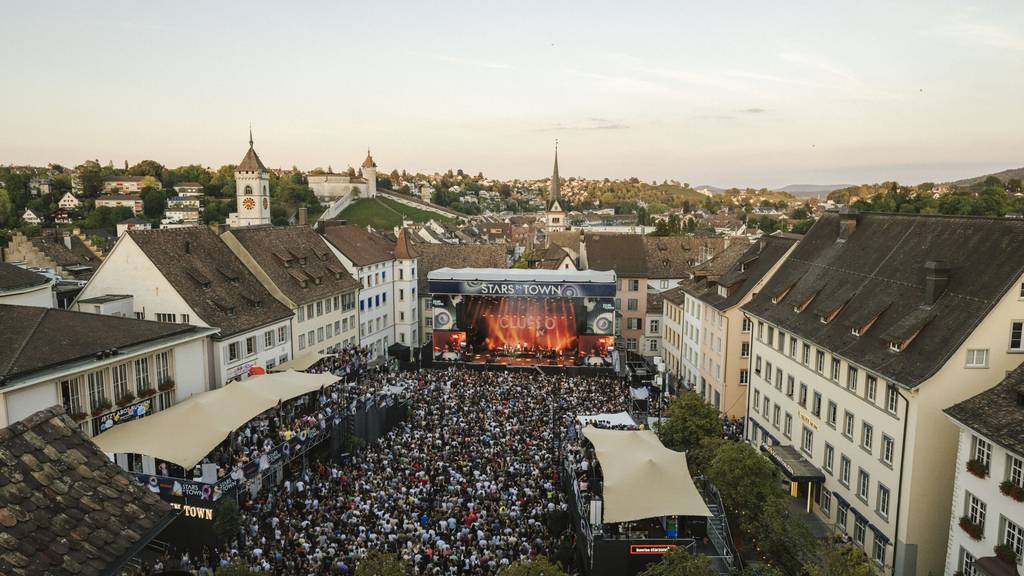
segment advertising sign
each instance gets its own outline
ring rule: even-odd
[[[491,296],[572,298],[593,297],[615,297],[615,283],[511,282],[433,280],[428,282],[431,294],[457,294]]]
[[[104,415],[99,418],[99,425],[100,431],[105,431],[118,424],[124,423],[148,415],[152,413],[152,405],[153,399],[150,398],[145,400],[123,407]]]

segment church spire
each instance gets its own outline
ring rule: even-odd
[[[249,131],[249,140],[250,148],[254,147],[253,146],[253,138],[251,126],[250,124]]]
[[[553,173],[550,186],[550,195],[552,202],[560,200],[560,179],[558,169],[558,142],[556,138],[555,143],[555,151]]]

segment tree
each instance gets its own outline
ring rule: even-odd
[[[397,555],[373,550],[358,562],[355,571],[355,576],[405,576],[413,572],[413,567],[410,561],[401,558]]]
[[[238,504],[233,498],[224,498],[217,506],[213,526],[214,532],[220,542],[229,542],[238,535],[240,524],[240,516]]]
[[[543,556],[539,556],[532,560],[515,562],[498,572],[498,576],[567,576],[567,573],[557,564],[553,563]]]
[[[13,203],[7,190],[0,187],[0,228],[11,228],[15,227],[20,216],[16,211]]]
[[[842,544],[831,542],[827,542],[824,546],[821,556],[821,564],[811,563],[804,566],[803,573],[807,576],[873,576],[877,573],[871,561],[862,549],[850,543]]]
[[[103,185],[103,168],[95,161],[90,160],[77,167],[76,170],[83,189],[82,195],[88,197],[94,197],[99,193]]]
[[[760,519],[766,502],[784,495],[779,490],[780,478],[777,468],[748,443],[727,443],[720,446],[705,473],[719,490],[726,509],[730,516],[738,520],[741,529],[752,529]]]
[[[718,576],[718,571],[712,567],[709,559],[705,556],[695,556],[690,554],[685,547],[679,546],[671,553],[663,556],[661,560],[648,566],[639,576]]]
[[[142,189],[141,196],[143,201],[144,213],[147,218],[154,219],[158,219],[163,216],[166,206],[166,199],[162,190],[150,187]]]
[[[699,395],[692,391],[687,391],[672,399],[665,412],[665,419],[657,427],[656,432],[664,445],[673,450],[687,452],[697,448],[706,437],[720,438],[722,434],[722,425],[717,409],[703,401]]]
[[[134,176],[149,176],[154,178],[159,181],[162,178],[165,167],[154,160],[144,160],[127,169],[128,174]]]

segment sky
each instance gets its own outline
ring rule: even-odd
[[[1024,3],[1018,1],[735,1],[427,2],[21,2],[6,6],[0,24],[0,70],[0,164],[75,165],[89,158],[120,165],[151,158],[169,166],[196,163],[214,167],[242,160],[251,124],[260,158],[270,167],[358,167],[369,146],[381,170],[435,171],[458,168],[499,178],[541,178],[550,175],[553,144],[557,138],[562,177],[673,179],[696,185],[775,187],[791,184],[946,181],[1024,165]]]

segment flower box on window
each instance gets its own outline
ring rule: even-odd
[[[1011,547],[1005,544],[995,545],[993,549],[997,558],[1014,567],[1018,561],[1018,555]]]
[[[1024,501],[1024,488],[1015,483],[1010,480],[1005,480],[1000,485],[1000,490],[1003,494],[1008,496],[1019,502]]]
[[[975,523],[967,516],[962,516],[959,522],[959,526],[974,540],[981,540],[983,536],[984,530],[983,526]]]
[[[978,459],[972,459],[966,462],[966,466],[967,470],[974,475],[980,478],[986,478],[989,473],[989,466]]]
[[[92,411],[92,416],[98,416],[109,410],[112,406],[111,402],[107,399],[103,399],[97,403],[94,407]]]
[[[156,394],[157,390],[151,387],[141,390],[139,394],[139,398],[142,399],[150,397]]]
[[[130,404],[135,401],[135,395],[131,392],[127,392],[118,399],[117,404],[122,407],[126,406]]]
[[[86,419],[89,415],[84,412],[75,412],[70,414],[70,417],[77,422],[80,422]]]
[[[168,378],[159,384],[158,388],[160,392],[172,390],[175,386],[175,383],[173,379]]]

